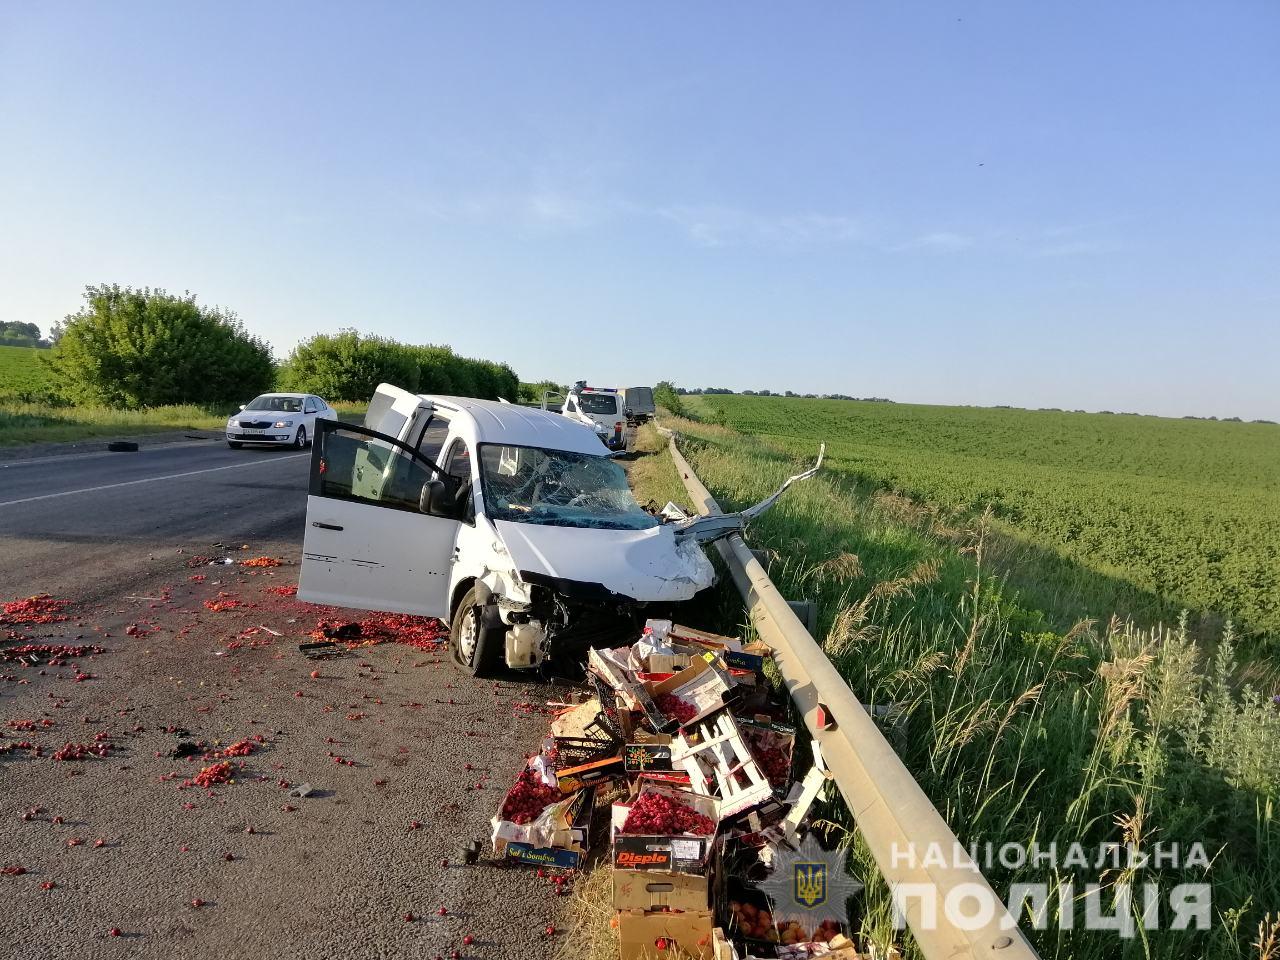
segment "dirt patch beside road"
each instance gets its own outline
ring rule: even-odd
[[[546,732],[545,702],[558,692],[545,685],[470,680],[453,669],[427,629],[412,631],[418,646],[386,641],[322,661],[307,660],[297,649],[321,619],[358,619],[368,615],[317,607],[285,595],[296,581],[296,567],[184,567],[179,556],[172,577],[140,594],[88,609],[69,604],[61,621],[0,626],[0,650],[29,643],[95,645],[103,651],[25,664],[10,653],[0,665],[0,867],[18,867],[0,878],[7,909],[0,911],[0,940],[18,960],[54,957],[451,957],[528,957],[551,953],[546,926],[556,924],[562,903],[551,880],[532,871],[460,863],[460,845],[484,838],[502,793]],[[201,771],[228,763],[202,780],[232,779],[207,787],[192,783]],[[305,799],[290,796],[291,788],[306,781],[315,791]],[[197,745],[191,757],[171,756],[184,743]]]

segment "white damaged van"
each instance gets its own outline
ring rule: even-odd
[[[438,617],[450,623],[453,657],[476,675],[499,667],[534,668],[558,658],[582,658],[590,646],[612,646],[634,637],[653,606],[686,600],[713,583],[713,569],[700,543],[739,530],[754,512],[726,517],[658,517],[642,509],[630,491],[624,472],[590,427],[552,413],[504,403],[457,397],[418,395],[382,383],[373,398],[363,427],[329,420],[316,423],[298,598],[312,602]]]

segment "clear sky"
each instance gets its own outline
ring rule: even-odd
[[[48,325],[77,308],[83,285],[105,281],[189,291],[235,311],[282,356],[309,333],[349,327],[508,362],[525,378],[850,393],[920,402],[1023,405],[1280,419],[1280,5],[1270,0],[1173,2],[517,3],[507,4],[65,3],[0,0],[0,318]]]

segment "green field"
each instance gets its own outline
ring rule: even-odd
[[[1151,417],[734,396],[685,397],[698,417],[758,437],[795,456],[811,455],[820,440],[827,443],[830,469],[851,483],[891,491],[971,517],[990,505],[1000,531],[1010,538],[1008,575],[1041,608],[1064,619],[1129,615],[1148,623],[1191,610],[1194,624],[1214,632],[1228,616],[1244,636],[1280,645],[1280,425],[1182,420]]]
[[[1028,516],[1074,520],[1123,558],[1126,530],[1148,547],[1173,536],[1169,552],[1146,548],[1131,555],[1166,571],[1180,569],[1166,560],[1199,550],[1196,536],[1159,522],[1170,498],[1212,545],[1215,522],[1235,520],[1223,503],[1248,503],[1258,531],[1273,529],[1257,511],[1276,495],[1265,457],[1274,427],[1063,415],[776,399],[709,397],[691,401],[691,412],[749,427],[752,434],[722,424],[667,418],[693,468],[726,509],[752,504],[814,457],[819,437],[828,441],[831,468],[795,487],[748,529],[747,540],[770,556],[769,573],[786,597],[814,599],[820,614],[815,635],[862,703],[888,708],[885,734],[962,843],[1088,849],[1112,842],[1151,852],[1154,844],[1203,845],[1212,867],[1184,863],[1126,871],[1018,865],[983,870],[1002,895],[1012,883],[1074,883],[1077,898],[1089,883],[1131,884],[1136,937],[1085,927],[1083,905],[1050,892],[1047,929],[1025,928],[1045,957],[1076,960],[1135,958],[1257,960],[1280,901],[1280,714],[1270,696],[1278,692],[1271,657],[1241,656],[1231,631],[1200,621],[1198,636],[1174,622],[1164,628],[1123,621],[1072,624],[1074,610],[1123,613],[1130,601],[1177,614],[1176,604],[1138,587],[1131,565],[1086,566],[1027,523]],[[908,957],[919,956],[891,927],[890,896],[856,830],[845,834],[854,871],[868,886],[858,906],[862,934],[879,946],[902,942]],[[1210,883],[1213,913],[1209,930],[1173,930],[1168,923],[1168,893],[1181,883]],[[654,463],[631,473],[642,498],[666,496],[675,477]],[[1165,898],[1160,930],[1141,930],[1142,884],[1152,882]],[[1129,526],[1108,536],[1098,500],[1111,510],[1128,509]],[[1006,520],[989,521],[978,511],[999,492]],[[1236,544],[1254,558],[1267,541],[1259,535]],[[965,509],[959,514],[928,504],[925,491]],[[1205,510],[1195,510],[1197,490],[1214,491]],[[734,632],[741,605],[718,627]],[[834,807],[827,816],[848,825],[848,814]],[[1074,916],[1074,929],[1060,929],[1062,914]],[[1162,472],[1165,454],[1177,465]]]
[[[44,367],[39,361],[40,357],[49,355],[49,351],[28,347],[0,346],[0,403],[40,401],[48,398],[49,379]]]

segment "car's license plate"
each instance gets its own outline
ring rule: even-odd
[[[266,430],[259,428],[242,428],[242,433],[247,434],[263,434]]]

